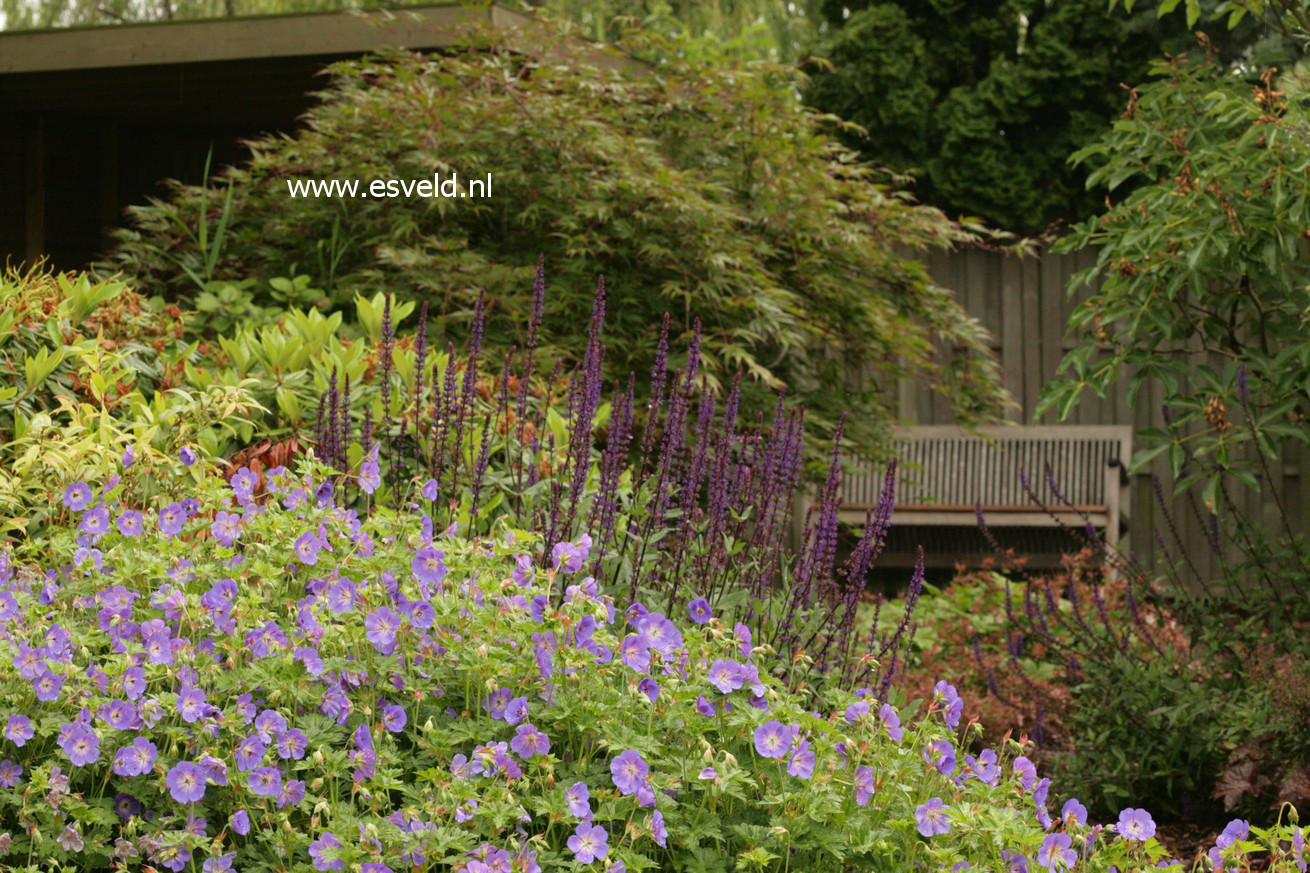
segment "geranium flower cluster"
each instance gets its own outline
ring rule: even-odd
[[[151,509],[117,506],[116,483],[72,483],[63,495],[69,522],[28,554],[0,553],[0,655],[12,669],[0,674],[0,865],[15,869],[134,869],[394,873],[415,868],[504,873],[560,869],[925,869],[1125,871],[1168,866],[1147,812],[1128,808],[1114,825],[1089,825],[1085,807],[1071,798],[1051,818],[1051,788],[1013,740],[981,750],[954,688],[943,682],[913,717],[869,688],[801,695],[778,683],[779,655],[755,643],[745,608],[698,600],[661,608],[617,602],[590,576],[592,540],[584,534],[556,544],[507,528],[488,538],[460,539],[456,522],[415,511],[363,519],[336,504],[334,483],[308,463],[304,468],[208,480],[192,493],[171,493]],[[1303,869],[1303,833],[1288,826],[1263,831],[1234,823],[1216,848],[1225,860],[1261,849]]]

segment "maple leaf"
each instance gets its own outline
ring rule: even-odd
[[[1211,797],[1223,800],[1226,811],[1230,811],[1244,795],[1253,792],[1254,788],[1252,780],[1256,766],[1254,762],[1249,760],[1243,760],[1229,766],[1223,771]]]

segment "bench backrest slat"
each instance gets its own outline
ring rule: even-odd
[[[994,506],[1029,506],[1033,504],[1021,485],[1020,472],[1025,472],[1034,491],[1047,503],[1058,503],[1045,478],[1047,465],[1064,498],[1075,505],[1105,505],[1108,501],[1105,470],[1113,459],[1127,463],[1131,447],[1131,428],[1126,426],[1048,426],[983,428],[977,437],[956,427],[921,426],[898,432],[894,445],[900,462],[897,487],[897,504],[940,504],[971,505],[978,501]],[[852,459],[843,478],[843,504],[868,506],[876,503],[881,481],[881,471],[867,461]]]

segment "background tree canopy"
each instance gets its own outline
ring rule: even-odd
[[[806,97],[814,106],[860,125],[865,131],[847,133],[844,140],[874,162],[918,178],[916,195],[952,214],[969,214],[1016,232],[1038,232],[1055,220],[1077,220],[1097,211],[1099,194],[1085,190],[1086,169],[1067,165],[1069,155],[1098,136],[1127,103],[1122,83],[1135,84],[1145,78],[1152,59],[1197,45],[1181,15],[1158,19],[1155,10],[1109,10],[1104,0],[890,0],[827,0],[823,9],[832,31],[817,53],[833,64],[832,70],[816,69]],[[1213,35],[1223,52],[1234,53],[1249,45],[1259,28],[1247,24],[1230,33],[1220,26]]]
[[[459,337],[480,294],[495,301],[487,315],[488,346],[522,345],[538,252],[544,254],[550,284],[546,335],[564,338],[554,352],[569,358],[582,351],[597,275],[603,275],[610,300],[606,362],[612,374],[649,371],[662,313],[672,312],[674,338],[684,340],[702,319],[702,373],[722,384],[739,370],[747,374],[747,396],[760,404],[780,385],[805,404],[818,433],[830,432],[843,412],[859,409],[856,437],[867,446],[891,419],[877,384],[904,374],[943,393],[965,423],[996,414],[1005,400],[981,328],[907,251],[970,242],[976,235],[892,189],[824,131],[824,122],[799,104],[793,71],[781,66],[669,62],[645,75],[627,76],[594,68],[576,42],[560,42],[549,64],[502,51],[496,33],[487,33],[450,55],[425,57],[409,54],[344,63],[333,68],[333,83],[300,132],[255,143],[253,159],[221,180],[219,191],[177,185],[169,199],[134,211],[135,229],[124,233],[112,264],[151,288],[182,296],[240,286],[242,294],[282,301],[269,290],[280,278],[307,274],[322,308],[353,310],[355,297],[391,291],[403,299],[431,301],[437,333]],[[463,179],[493,174],[492,196],[486,200],[291,198],[287,179],[427,179],[454,171]],[[201,236],[201,229],[222,221],[226,233]]]
[[[668,36],[687,37],[677,43],[680,48],[695,53],[701,45],[747,57],[791,62],[801,59],[827,24],[820,11],[823,0],[639,0],[532,0],[532,5],[537,6],[555,18],[575,24],[581,34],[598,41],[615,41],[622,37],[625,29],[634,25]]]

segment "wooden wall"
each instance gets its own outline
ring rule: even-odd
[[[1086,287],[1067,294],[1071,276],[1095,263],[1095,251],[1058,255],[1048,251],[1023,259],[987,251],[934,252],[925,258],[934,278],[943,286],[954,290],[963,306],[989,330],[1006,387],[1020,406],[1009,416],[1016,423],[1058,424],[1056,413],[1050,410],[1037,421],[1033,418],[1041,385],[1056,377],[1061,357],[1079,343],[1064,330],[1074,309],[1094,293]],[[1183,561],[1154,495],[1150,475],[1160,476],[1167,497],[1173,493],[1167,462],[1161,457],[1149,469],[1133,477],[1129,504],[1130,528],[1126,546],[1149,566],[1162,567],[1161,558],[1176,564]],[[1126,373],[1112,394],[1101,400],[1087,391],[1065,424],[1131,424],[1135,431],[1163,425],[1160,390],[1145,384],[1132,405],[1128,403]],[[1310,531],[1310,456],[1303,450],[1290,451],[1269,469],[1278,495],[1298,532]],[[1176,500],[1169,509],[1195,571],[1205,577],[1216,573],[1221,563],[1209,546],[1208,523],[1184,500]],[[927,391],[906,381],[898,387],[900,416],[918,424],[953,424],[947,405]],[[1235,494],[1249,518],[1263,518],[1266,524],[1276,523],[1277,508],[1271,488],[1262,480],[1262,495],[1243,489]],[[1157,530],[1171,547],[1163,555],[1157,544]],[[1192,361],[1203,362],[1205,356],[1190,354]]]

